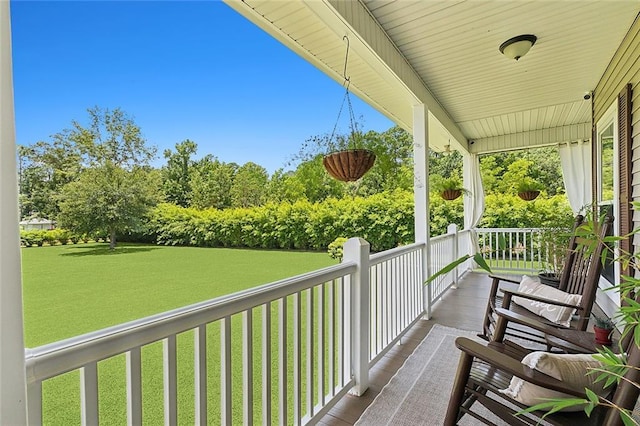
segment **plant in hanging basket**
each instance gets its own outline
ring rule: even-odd
[[[372,150],[364,149],[346,149],[329,153],[323,157],[323,164],[328,173],[335,179],[346,182],[352,182],[361,178],[374,164],[376,157]]]
[[[541,184],[535,180],[529,177],[525,177],[517,184],[516,189],[518,196],[522,199],[526,201],[531,201],[539,196],[540,192],[543,188]]]
[[[463,188],[459,178],[455,177],[449,178],[442,178],[438,176],[434,176],[431,186],[432,189],[440,194],[443,199],[448,200],[453,200],[459,197],[463,194],[469,194],[469,191]]]

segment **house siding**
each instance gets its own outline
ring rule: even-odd
[[[633,201],[640,201],[640,52],[640,21],[637,16],[636,19],[614,55],[594,91],[593,115],[593,122],[597,123],[613,103],[617,101],[618,96],[626,84],[631,84],[632,93],[631,108],[631,133],[632,141],[631,146],[632,154],[631,159],[632,163],[631,168],[632,177],[631,184],[631,192]],[[633,228],[640,226],[640,212],[636,210],[633,214]],[[636,250],[640,249],[640,235],[635,235],[633,243]]]

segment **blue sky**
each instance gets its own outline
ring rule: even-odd
[[[255,162],[267,168],[270,173],[283,166],[308,137],[330,132],[335,123],[344,91],[341,85],[322,73],[221,2],[66,2],[11,1],[11,9],[17,144],[27,145],[40,140],[49,140],[51,135],[69,127],[73,119],[86,123],[86,109],[95,106],[112,109],[118,107],[129,113],[141,128],[149,144],[157,146],[160,158],[163,150],[187,138],[198,143],[198,157],[211,153],[224,162]],[[353,95],[355,115],[362,116],[365,129],[384,131],[394,124]],[[347,126],[346,116],[343,111],[341,126]],[[159,157],[155,165],[164,164]]]

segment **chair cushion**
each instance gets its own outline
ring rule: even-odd
[[[571,317],[576,309],[567,307],[563,307],[527,299],[520,297],[513,297],[512,302],[530,311],[555,323],[566,327],[570,326]],[[567,293],[549,286],[542,284],[537,280],[528,276],[523,276],[518,289],[519,292],[525,293],[552,300],[574,305],[579,305],[581,299],[581,295]]]
[[[565,383],[574,389],[584,392],[585,387],[590,389],[600,396],[606,396],[609,391],[603,389],[603,381],[594,383],[598,373],[587,374],[591,369],[602,367],[602,363],[593,358],[591,354],[556,354],[539,351],[528,354],[521,362],[526,365]],[[500,392],[523,404],[530,406],[543,402],[547,399],[566,398],[576,398],[575,396],[541,387],[514,376],[511,380],[510,385],[507,389],[500,390]],[[584,408],[582,404],[567,408],[561,411],[580,411]]]

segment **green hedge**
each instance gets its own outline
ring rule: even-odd
[[[234,247],[325,250],[337,238],[359,236],[370,242],[373,251],[381,251],[414,241],[414,217],[413,194],[406,191],[396,191],[363,198],[330,199],[317,203],[298,201],[293,203],[269,204],[260,207],[219,210],[215,209],[201,210],[181,207],[171,204],[160,204],[152,213],[148,232],[158,244],[212,247]],[[485,200],[486,208],[481,227],[543,227],[565,222],[572,216],[565,196],[542,197],[532,202],[525,202],[515,195],[505,194],[488,194]],[[449,224],[454,223],[462,227],[463,221],[463,197],[453,201],[445,201],[436,194],[431,194],[431,236],[443,234]]]
[[[75,244],[81,241],[86,242],[90,240],[97,241],[108,241],[108,236],[98,233],[91,235],[82,234],[84,235],[76,234],[68,230],[60,228],[49,230],[20,230],[21,245],[25,247],[42,246],[46,243],[49,245],[55,245],[60,244],[65,245],[69,243]]]
[[[155,242],[166,245],[184,245],[208,247],[239,247],[273,249],[301,249],[324,250],[337,238],[359,236],[370,242],[373,251],[381,251],[414,241],[414,216],[413,193],[406,191],[396,191],[360,198],[329,199],[315,204],[307,201],[287,202],[250,208],[240,208],[220,210],[214,209],[201,210],[181,207],[171,204],[161,204],[154,209],[147,225],[146,236],[129,235],[127,240],[134,241]],[[568,223],[571,213],[565,196],[541,197],[532,202],[526,202],[511,194],[490,194],[485,197],[486,209],[480,227],[542,227]],[[444,234],[448,225],[454,222],[462,228],[463,220],[463,200],[445,201],[436,194],[431,194],[430,206],[431,214],[431,236]]]
[[[317,203],[298,201],[293,203],[269,204],[260,207],[219,210],[213,209],[201,210],[180,207],[170,204],[161,204],[153,211],[149,229],[156,236],[157,244],[207,246],[325,250],[337,237],[361,236],[370,242],[372,250],[379,251],[413,242],[413,198],[410,192],[398,191],[391,193],[378,194],[365,198],[332,199]]]

